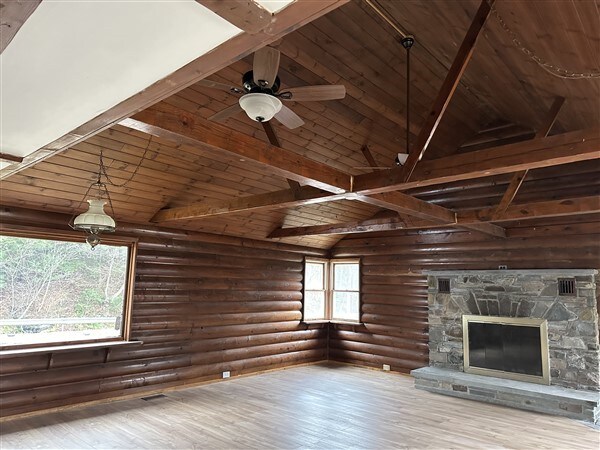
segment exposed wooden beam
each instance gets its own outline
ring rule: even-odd
[[[206,218],[230,213],[248,211],[269,210],[295,207],[319,203],[345,199],[348,194],[340,194],[332,196],[329,192],[319,190],[309,186],[302,186],[297,194],[289,189],[273,192],[243,197],[217,202],[201,202],[179,207],[169,208],[158,211],[150,221],[155,222],[160,222]]]
[[[42,0],[2,0],[0,3],[0,55],[9,44],[26,21],[40,4]]]
[[[362,221],[357,221],[342,223],[301,227],[279,228],[273,231],[267,238],[277,238],[296,237],[316,235],[347,234],[352,234],[379,231],[387,231],[411,228],[406,222],[399,217],[383,218],[375,219],[373,218]],[[436,226],[438,224],[428,223],[432,226]],[[422,221],[423,225],[426,221]]]
[[[386,193],[376,194],[372,196],[359,196],[356,200],[376,206],[423,219],[446,223],[456,223],[456,216],[454,212],[446,208],[430,203],[424,201],[400,192],[388,192]]]
[[[230,0],[226,1],[220,0],[196,0],[196,1],[237,27],[250,34],[255,34],[261,31],[270,25],[274,16],[267,10],[259,4],[251,0]]]
[[[534,169],[600,158],[600,128],[583,130],[542,138],[456,155],[421,162],[413,174],[411,181],[404,183],[398,180],[394,169],[354,176],[353,191],[359,194],[370,194],[409,189],[422,186],[426,186],[516,172],[527,169]]]
[[[369,146],[365,144],[361,148],[361,152],[362,152],[370,167],[374,168],[378,168],[379,166],[376,161],[371,152]]]
[[[528,173],[528,169],[525,169],[514,174],[494,214],[494,218],[498,218],[501,217],[512,202],[517,194]],[[561,108],[564,103],[565,99],[564,97],[557,97],[554,101],[542,125],[534,137],[538,138],[542,138],[547,136],[551,130],[557,118]]]
[[[456,224],[456,213],[451,210],[416,198],[399,192],[389,192],[370,196],[359,196],[358,199],[364,202],[424,220],[428,220],[446,225],[451,225]],[[506,233],[504,228],[490,223],[478,223],[476,224],[461,225],[461,227],[476,231],[496,237],[506,238]]]
[[[538,218],[553,217],[596,213],[600,212],[600,197],[596,196],[587,197],[522,204],[516,204],[509,206],[504,215],[500,218],[493,221],[504,221],[523,220],[533,218]],[[478,221],[491,221],[496,208],[487,208],[479,210],[458,213],[458,223],[475,223]]]
[[[271,145],[278,147],[281,147],[279,140],[270,122],[262,122],[261,124],[264,130]],[[294,180],[287,179],[288,184],[290,188],[297,198],[300,198],[301,192],[300,193],[301,184]]]
[[[268,167],[274,174],[337,194],[349,191],[351,187],[351,176],[336,169],[304,157],[296,153],[270,144],[258,139],[194,115],[188,112],[164,103],[160,103],[122,121],[121,125],[181,144],[191,145],[216,155],[231,154]]]
[[[262,47],[278,40],[302,26],[347,3],[349,0],[297,0],[274,15],[274,19],[268,27],[255,34],[242,33],[233,38],[166,77],[99,115],[26,157],[22,163],[13,165],[0,171],[0,179],[4,179],[13,174],[18,172],[60,152],[106,129],[137,112],[166,98],[243,58]]]
[[[500,226],[496,225],[492,223],[474,223],[472,224],[459,224],[459,228],[464,228],[470,230],[479,232],[488,235],[495,237],[502,238],[507,238],[506,229]]]
[[[431,110],[420,132],[409,153],[407,160],[398,173],[402,181],[408,181],[411,177],[415,168],[427,149],[449,104],[472,55],[478,38],[491,11],[491,6],[495,0],[482,0],[475,15],[441,87]]]
[[[19,163],[23,161],[23,157],[22,157],[0,152],[0,160],[1,160],[13,163]]]
[[[303,227],[292,227],[275,230],[269,237],[277,238],[335,234],[352,234],[379,231],[388,231],[402,229],[423,229],[456,226],[474,229],[481,225],[493,225],[488,222],[495,208],[488,208],[480,210],[457,213],[457,224],[450,224],[436,223],[420,219],[415,219],[406,223],[397,218],[384,218],[334,224]],[[600,197],[585,197],[581,198],[524,204],[518,204],[510,206],[505,217],[500,221],[509,221],[571,215],[592,214],[600,212]]]

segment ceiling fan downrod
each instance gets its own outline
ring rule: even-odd
[[[410,149],[409,150],[410,132],[410,50],[414,44],[415,40],[414,36],[409,35],[402,38],[401,41],[402,46],[406,49],[407,54],[406,71],[406,142],[405,153],[408,154]],[[404,163],[399,160],[399,157],[396,157],[396,165],[401,165]]]

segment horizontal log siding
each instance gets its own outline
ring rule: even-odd
[[[131,339],[145,341],[141,346],[112,348],[105,363],[106,350],[102,349],[53,354],[50,369],[48,353],[5,359],[0,363],[0,404],[2,417],[66,405],[158,390],[170,387],[220,378],[223,371],[230,370],[233,376],[279,367],[327,359],[327,329],[322,325],[301,325],[302,275],[304,255],[326,256],[319,250],[205,234],[122,224],[120,234],[139,238],[132,320]],[[63,229],[69,217],[7,207],[1,209],[2,223],[29,226],[37,224],[46,228]]]
[[[383,364],[390,364],[393,371],[406,372],[428,364],[427,287],[423,270],[497,269],[502,263],[513,269],[574,268],[600,268],[600,217],[596,215],[548,219],[510,224],[507,239],[495,239],[476,232],[454,229],[370,233],[349,236],[339,242],[332,251],[333,257],[362,257],[362,326],[330,324],[329,359],[381,368]]]

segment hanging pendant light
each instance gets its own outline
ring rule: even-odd
[[[107,202],[103,198],[87,199],[89,206],[87,211],[77,216],[73,222],[73,229],[87,232],[86,242],[94,249],[101,241],[99,234],[105,232],[114,232],[116,228],[116,224],[113,218],[104,212],[104,206]]]
[[[105,183],[101,182],[101,175],[103,170],[102,151],[100,157],[100,166],[98,174],[97,181],[89,186],[79,205],[80,207],[86,200],[88,204],[88,210],[76,216],[74,215],[69,223],[72,228],[86,233],[86,242],[94,249],[101,241],[100,234],[106,232],[114,232],[116,228],[116,224],[113,218],[104,211],[104,206],[108,203],[111,209],[111,213],[114,215],[111,198]],[[95,198],[88,198],[88,194],[95,189],[97,193]]]

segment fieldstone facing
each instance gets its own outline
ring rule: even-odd
[[[428,282],[430,366],[459,371],[463,370],[462,316],[466,314],[489,316],[525,317],[547,319],[548,325],[551,384],[579,390],[600,391],[600,349],[596,300],[596,270],[499,270],[495,271],[452,271],[428,272]],[[558,279],[572,277],[576,279],[576,294],[569,296],[558,295]],[[450,279],[450,293],[438,293],[438,277]]]

